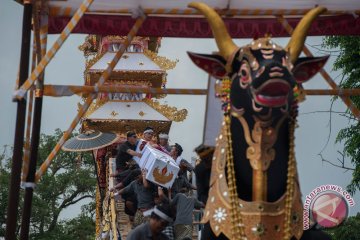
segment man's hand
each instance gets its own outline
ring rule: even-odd
[[[142,154],[138,152],[136,152],[136,156],[140,158],[142,157]]]

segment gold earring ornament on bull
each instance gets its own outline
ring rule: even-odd
[[[306,96],[303,88],[301,84],[297,84],[293,89],[294,98],[296,101],[296,102],[300,103],[305,101],[306,100]]]
[[[226,76],[222,79],[221,84],[221,91],[220,95],[222,103],[222,110],[223,110],[225,115],[228,115],[230,112],[231,107],[230,100],[230,95],[231,81],[229,77],[227,76]]]

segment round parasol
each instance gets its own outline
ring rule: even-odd
[[[91,130],[84,133],[83,133],[66,141],[62,147],[62,150],[76,152],[89,151],[105,147],[117,141],[117,135],[113,133],[104,133],[99,131]]]

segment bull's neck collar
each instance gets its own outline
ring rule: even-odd
[[[243,114],[239,114],[239,112],[232,112],[232,116],[236,118],[241,124],[243,128],[245,140],[248,146],[246,152],[246,156],[253,170],[252,189],[253,196],[252,197],[253,201],[267,201],[267,171],[271,163],[275,158],[276,152],[273,147],[277,140],[279,130],[285,120],[289,115],[285,113],[278,119],[280,120],[274,122],[274,119],[270,118],[266,119],[253,116],[254,122],[253,126],[250,128],[248,123]]]

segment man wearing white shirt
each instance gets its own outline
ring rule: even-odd
[[[186,160],[181,157],[182,151],[183,153],[183,148],[178,143],[174,143],[176,144],[171,147],[170,155],[175,161],[176,163],[181,169],[190,171],[190,172],[194,170],[194,167]]]

